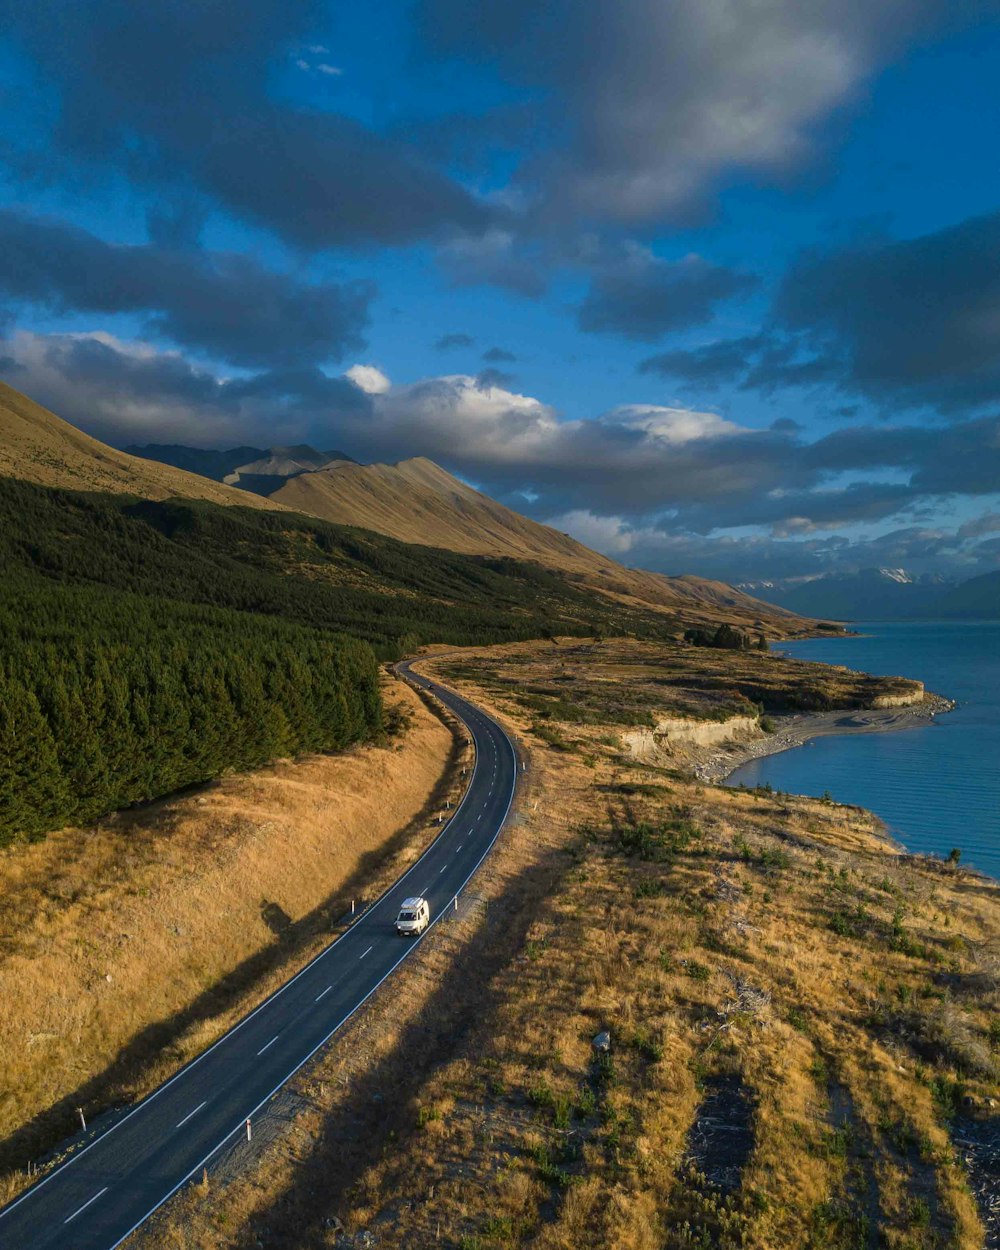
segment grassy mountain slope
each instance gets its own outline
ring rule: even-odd
[[[723,615],[735,623],[750,624],[760,619],[788,629],[794,618],[782,608],[764,604],[722,583],[691,576],[673,577],[627,568],[550,527],[534,522],[466,485],[426,458],[416,458],[393,465],[339,464],[291,479],[270,497],[288,507],[339,523],[361,526],[410,543],[421,543],[473,554],[500,555],[536,562],[567,574],[582,585],[618,600],[697,618],[719,619]]]
[[[15,478],[43,486],[158,501],[181,499],[239,507],[244,516],[228,533],[221,518],[187,512],[185,526],[174,516],[168,526],[213,535],[213,559],[246,561],[255,544],[272,555],[278,531],[286,535],[285,554],[305,581],[315,581],[311,556],[341,547],[343,536],[290,517],[293,511],[376,533],[352,538],[351,573],[346,576],[339,558],[340,605],[331,615],[340,626],[392,649],[403,633],[417,632],[423,641],[481,641],[526,637],[525,605],[531,600],[532,629],[573,633],[589,627],[634,629],[645,636],[682,625],[716,625],[723,621],[749,629],[762,620],[773,635],[802,631],[809,623],[780,608],[767,605],[724,584],[695,577],[669,577],[623,567],[552,528],[535,523],[471,488],[426,459],[368,466],[343,462],[292,477],[268,497],[174,467],[117,451],[86,435],[10,387],[0,384],[0,479]],[[361,601],[345,616],[344,605],[362,584],[374,577],[380,596],[386,594],[383,575],[388,566],[412,595],[430,595],[431,603],[408,615],[420,628],[399,630],[396,623],[409,614]],[[289,517],[288,522],[256,532],[249,509]],[[171,572],[179,597],[189,600],[183,584],[202,575],[196,567]],[[115,528],[127,514],[120,509],[119,521],[89,519],[114,531],[104,536],[113,545],[123,535]],[[492,614],[500,631],[483,632],[472,624]],[[453,602],[467,604],[468,619],[456,629]],[[48,528],[52,513],[34,501],[42,531]],[[315,601],[316,588],[299,585],[302,603]],[[56,568],[67,558],[56,542],[50,557]],[[500,628],[499,616],[518,605],[508,628]],[[328,583],[333,576],[328,566],[320,576]]]
[[[454,644],[535,638],[551,634],[633,633],[646,638],[664,637],[678,622],[589,595],[535,564],[439,552],[285,512],[223,506],[204,500],[136,500],[133,496],[73,492],[0,477],[0,742],[0,847],[216,776],[303,751],[335,749],[377,735],[381,721],[375,658],[394,658],[426,641]]]
[[[218,506],[207,501],[135,500],[131,497],[67,492],[0,477],[0,563],[10,584],[19,576],[99,589],[105,595],[131,594],[281,618],[299,625],[342,631],[371,643],[383,659],[422,642],[466,643],[539,637],[549,633],[633,632],[646,638],[676,632],[678,621],[597,597],[534,564],[409,546],[386,537],[290,513]]]
[[[134,495],[151,499],[179,497],[209,500],[218,504],[234,504],[271,511],[280,510],[280,504],[262,497],[253,497],[193,473],[138,458],[116,450],[83,433],[11,387],[0,382],[0,476],[14,477],[46,486]]]

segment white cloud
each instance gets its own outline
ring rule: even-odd
[[[227,412],[213,401],[222,380],[190,366],[179,353],[164,352],[140,341],[126,342],[103,332],[44,335],[21,331],[2,345],[18,369],[7,379],[62,417],[103,438],[121,442],[162,441],[166,432],[171,439],[203,445],[206,438],[243,442],[244,423],[239,412]]]
[[[389,391],[392,384],[386,374],[373,365],[355,364],[346,371],[345,376],[363,391],[369,394],[379,394]]]
[[[573,509],[545,520],[545,524],[569,535],[586,545],[604,554],[618,558],[631,551],[634,540],[633,531],[621,517],[609,516],[599,516],[585,509]]]
[[[328,63],[319,63],[316,68],[324,75],[333,76],[341,76],[343,72],[342,68]]]
[[[690,213],[733,169],[770,177],[811,158],[822,137],[821,123],[856,99],[869,76],[931,23],[974,16],[981,6],[945,0],[639,0],[550,0],[543,6],[532,0],[421,0],[423,35],[438,52],[477,63],[497,63],[507,81],[520,85],[531,103],[539,145],[528,153],[517,179],[563,220],[658,222],[664,215]]]
[[[582,499],[595,514],[623,511],[635,515],[728,492],[773,488],[783,477],[765,446],[755,467],[751,449],[762,436],[710,413],[651,405],[623,405],[591,419],[565,419],[540,399],[460,373],[395,385],[376,365],[356,363],[339,379],[316,370],[303,374],[264,373],[224,379],[176,354],[98,334],[50,335],[19,334],[2,344],[14,367],[5,371],[11,381],[70,420],[112,442],[175,441],[221,446],[245,441],[339,443],[362,459],[391,461],[424,454],[498,490],[535,492],[551,512],[578,508]]]
[[[396,385],[375,365],[358,363],[340,378],[315,370],[277,371],[221,377],[173,352],[103,334],[42,335],[20,332],[2,342],[3,377],[70,421],[111,442],[176,441],[201,446],[310,442],[317,446],[339,446],[362,460],[383,461],[425,455],[598,549],[636,565],[678,571],[693,567],[734,576],[784,575],[844,561],[839,549],[851,543],[830,529],[871,534],[893,517],[915,516],[914,505],[941,494],[937,473],[943,470],[948,493],[963,493],[950,469],[972,463],[985,481],[969,481],[964,493],[984,495],[987,511],[966,522],[957,536],[970,563],[996,561],[997,501],[997,418],[944,429],[856,427],[846,440],[841,432],[807,444],[799,434],[747,428],[711,412],[648,404],[622,404],[589,419],[566,418],[540,399],[458,373]],[[953,557],[937,535],[910,527],[879,546],[877,563],[896,567]],[[896,464],[906,481],[882,481],[886,464]]]
[[[644,432],[653,443],[678,445],[700,439],[715,438],[731,434],[746,433],[747,429],[721,417],[715,413],[651,405],[619,405],[600,418],[606,426]]]

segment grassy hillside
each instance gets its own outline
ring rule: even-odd
[[[533,563],[556,571],[585,589],[640,612],[682,613],[689,625],[727,620],[745,626],[764,619],[773,632],[784,633],[807,627],[805,622],[780,608],[768,606],[725,585],[693,577],[670,578],[624,567],[548,527],[540,525],[475,491],[428,460],[414,459],[394,466],[341,463],[285,480],[284,474],[342,453],[317,453],[306,447],[274,448],[261,459],[252,448],[235,449],[232,455],[179,447],[150,447],[158,459],[147,459],[116,450],[88,436],[11,387],[0,382],[0,475],[49,487],[132,496],[148,500],[198,500],[268,512],[301,511],[335,523],[375,531],[400,542]],[[247,472],[238,489],[214,480],[240,464]],[[198,472],[188,472],[174,464],[188,465]]]
[[[466,757],[448,729],[407,686],[382,677],[389,735],[383,740],[235,774],[103,820],[94,826],[66,830],[0,851],[0,1204],[16,1195],[28,1181],[24,1163],[43,1157],[79,1127],[78,1106],[91,1122],[103,1109],[130,1104],[174,1074],[324,947],[355,899],[372,899],[401,874],[439,830],[434,817],[446,800],[457,801]]]
[[[691,576],[671,577],[626,567],[590,549],[561,532],[523,516],[470,487],[424,457],[390,465],[340,464],[292,478],[270,497],[277,503],[342,524],[359,525],[409,543],[427,544],[465,553],[503,556],[532,561],[565,574],[581,585],[615,601],[646,609],[683,613],[689,621],[727,619],[747,627],[762,618],[780,633],[803,623],[783,609],[764,604],[722,583]]]
[[[381,713],[374,684],[375,658],[393,658],[424,641],[464,644],[603,630],[658,636],[671,622],[592,599],[539,566],[438,552],[288,514],[229,508],[205,501],[139,501],[118,495],[81,494],[0,478],[0,631],[5,641],[0,657],[0,844],[42,833],[235,770],[305,751],[335,749],[378,733]]]
[[[0,476],[17,478],[43,485],[88,491],[106,491],[156,499],[178,496],[273,511],[280,510],[280,504],[258,497],[249,500],[244,493],[192,473],[136,457],[114,449],[85,434],[7,384],[0,382]]]
[[[676,679],[693,720],[699,706],[671,653],[639,646],[634,664],[616,643],[569,657],[582,682],[566,684],[562,649],[522,646],[422,665],[497,713],[517,732],[530,756],[517,814],[477,882],[465,913],[447,921],[400,972],[401,982],[362,1014],[347,1037],[302,1075],[285,1109],[299,1117],[250,1172],[228,1185],[194,1186],[139,1245],[195,1245],[208,1250],[263,1241],[274,1250],[329,1244],[342,1222],[345,1245],[462,1250],[877,1250],[980,1250],[995,1178],[996,1084],[1000,1070],[997,885],[946,863],[898,853],[869,813],[833,802],[701,785],[678,763],[650,767],[623,749],[623,717],[641,727],[653,676]],[[774,657],[773,690],[799,684],[798,667]],[[735,689],[743,680],[739,655],[711,656],[720,680],[730,665]],[[524,702],[538,686],[570,691],[562,701],[543,691],[548,717]],[[714,717],[716,691],[708,691],[702,711]],[[587,716],[576,716],[580,683]]]
[[[598,629],[658,636],[678,625],[662,615],[604,601],[531,564],[502,559],[479,558],[406,545],[384,537],[288,513],[267,513],[194,501],[137,501],[123,496],[83,495],[0,478],[0,559],[7,570],[18,569],[60,584],[92,586],[279,617],[298,624],[346,632],[371,643],[383,659],[399,655],[401,646],[430,641],[461,644],[540,637],[551,631],[581,635]]]
[[[378,732],[381,711],[372,688],[374,658],[391,659],[426,642],[463,645],[513,641],[554,635],[625,634],[657,639],[677,633],[685,622],[648,606],[602,596],[535,562],[441,551],[279,510],[226,506],[209,499],[137,499],[134,495],[76,492],[0,476],[0,626],[7,642],[0,657],[0,843],[36,835],[235,770],[305,751],[336,748]],[[110,477],[115,486],[131,480],[124,461]],[[35,424],[51,433],[55,419],[44,413]],[[63,445],[77,446],[76,432],[65,426]],[[80,435],[93,463],[105,463]],[[136,489],[154,489],[141,475]]]

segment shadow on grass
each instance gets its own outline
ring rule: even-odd
[[[262,980],[308,949],[319,935],[329,935],[349,910],[352,898],[361,900],[387,865],[424,831],[456,780],[462,753],[462,742],[454,738],[446,766],[422,810],[383,846],[362,856],[357,868],[339,890],[299,920],[294,922],[275,905],[262,900],[262,916],[274,935],[274,942],[243,961],[178,1013],[147,1026],[122,1048],[107,1066],[0,1141],[0,1172],[14,1172],[68,1145],[78,1127],[78,1108],[83,1107],[90,1121],[130,1099],[150,1065],[163,1058],[173,1058],[179,1068],[183,1056],[169,1052],[189,1030],[231,1009]],[[257,1003],[246,1003],[248,1012]]]
[[[414,1104],[425,1081],[434,1070],[454,1056],[467,1038],[491,1019],[503,996],[495,981],[521,950],[538,912],[574,864],[566,852],[553,851],[512,880],[500,899],[491,901],[475,934],[456,949],[449,969],[431,998],[402,1030],[391,1052],[372,1066],[351,1076],[350,1096],[327,1115],[306,1157],[299,1156],[291,1183],[239,1228],[238,1244],[255,1244],[255,1236],[266,1230],[266,1244],[274,1250],[305,1250],[330,1246],[330,1219],[343,1211],[366,1171],[393,1150],[405,1168],[408,1138],[420,1131]],[[239,1146],[218,1167],[227,1177],[251,1163]],[[343,1048],[359,1045],[350,1025],[335,1043]],[[455,941],[446,925],[437,930],[436,941]],[[294,1091],[282,1096],[295,1099]]]

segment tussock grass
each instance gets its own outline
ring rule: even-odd
[[[102,1108],[138,1097],[200,1050],[328,940],[353,897],[372,898],[434,836],[433,805],[465,784],[455,775],[458,750],[449,731],[405,684],[389,681],[386,694],[398,734],[382,745],[273,765],[87,829],[63,831],[40,844],[0,852],[0,894],[4,900],[0,936],[0,1160],[8,1170],[5,1193],[25,1183],[23,1168],[77,1126],[75,1107],[83,1104],[90,1118]]]
[[[513,713],[530,712],[534,719],[572,725],[648,727],[664,715],[711,721],[768,713],[872,708],[879,699],[919,699],[923,692],[922,684],[907,678],[874,676],[843,668],[757,652],[714,651],[679,643],[645,643],[634,640],[594,642],[565,639],[557,657],[531,643],[487,649],[447,663],[441,672],[462,681],[475,683],[505,700]]]
[[[517,819],[473,888],[486,905],[437,933],[299,1085],[310,1107],[255,1168],[206,1200],[192,1190],[148,1234],[144,1243],[214,1250],[261,1241],[276,1250],[337,1244],[337,1221],[353,1236],[366,1229],[385,1247],[532,1247],[538,1250],[820,1247],[973,1250],[983,1238],[973,1199],[948,1137],[948,1116],[987,1108],[996,1088],[991,1066],[999,1004],[991,954],[998,940],[998,889],[972,874],[895,852],[870,814],[831,802],[703,786],[681,774],[634,765],[593,727],[585,749],[560,752],[530,734],[535,711],[519,703],[517,687],[473,681],[471,663],[461,683],[533,743]],[[488,664],[524,662],[533,682],[561,677],[561,657],[522,647],[486,654]],[[725,1139],[726,1116],[740,1117],[752,1137],[746,1155],[728,1163],[711,1143]],[[560,734],[581,733],[579,722],[554,722]],[[606,1029],[612,1038],[607,1054],[591,1044]]]

